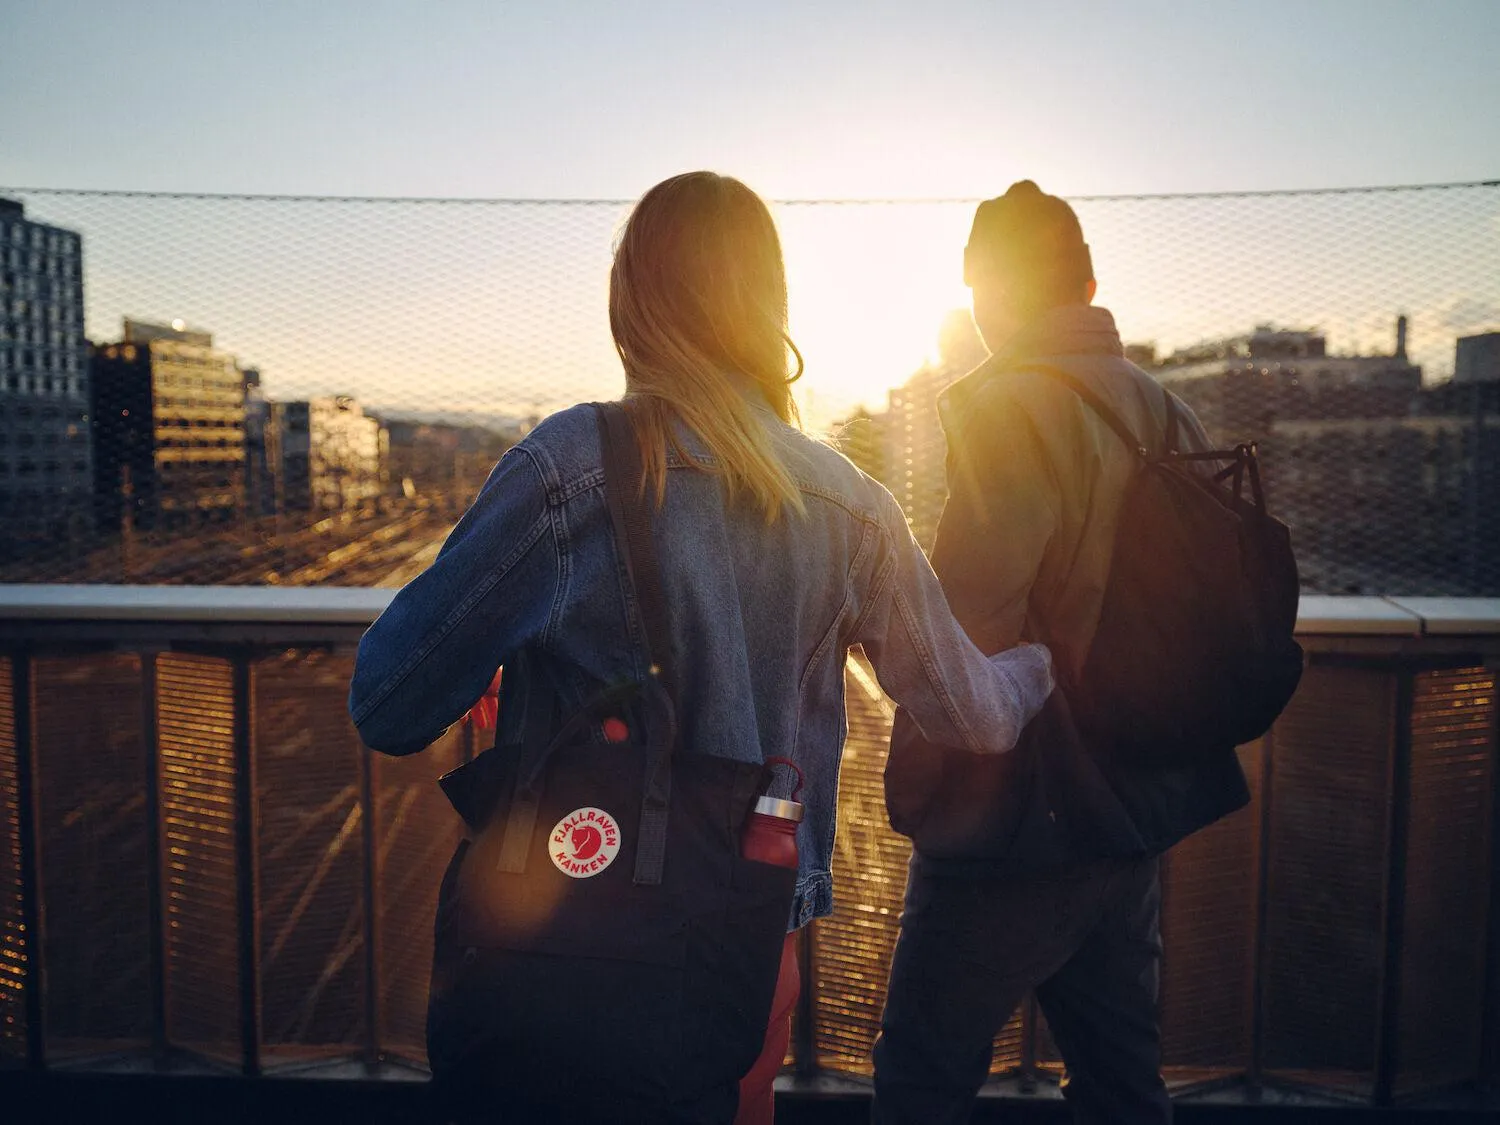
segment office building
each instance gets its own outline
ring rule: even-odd
[[[357,400],[343,395],[269,404],[267,459],[271,471],[277,478],[274,485],[280,509],[323,512],[347,510],[373,499],[381,493],[382,427],[376,418],[365,415]]]
[[[92,383],[95,448],[95,492],[101,528],[115,531],[127,518],[141,528],[180,528],[241,518],[246,509],[246,379],[234,356],[214,348],[210,333],[188,329],[179,321],[169,326],[126,319],[121,341],[95,346],[92,353]]]
[[[27,219],[22,204],[0,198],[0,518],[6,530],[0,552],[24,551],[30,545],[67,542],[81,548],[91,533],[89,514],[93,477],[89,408],[89,377],[84,326],[82,244],[78,233]]]
[[[1452,381],[1424,387],[1421,369],[1406,358],[1405,323],[1401,317],[1390,355],[1329,356],[1318,334],[1259,330],[1253,335],[1177,353],[1153,372],[1193,408],[1218,446],[1256,441],[1270,510],[1291,527],[1304,587],[1329,593],[1434,594],[1494,594],[1500,591],[1500,524],[1489,512],[1486,500],[1500,476],[1500,398],[1500,383]],[[1482,367],[1484,348],[1460,344],[1458,366]]]
[[[1456,345],[1454,383],[1500,383],[1500,332],[1489,333],[1459,338]]]

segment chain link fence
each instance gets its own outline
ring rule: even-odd
[[[399,585],[423,569],[499,454],[549,411],[623,389],[604,304],[613,236],[629,210],[628,201],[380,200],[161,195],[0,188],[0,520],[0,581]],[[1274,509],[1294,526],[1308,591],[1459,595],[1500,593],[1500,182],[1403,189],[1075,199],[1107,305],[1138,360],[1195,406],[1217,438],[1260,442]],[[982,354],[962,306],[961,255],[974,200],[786,202],[776,205],[787,258],[794,335],[808,362],[799,394],[807,423],[832,436],[899,495],[921,537],[930,534],[943,500],[941,440],[933,405],[937,391]]]

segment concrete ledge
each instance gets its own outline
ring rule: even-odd
[[[1392,605],[1421,617],[1424,635],[1455,635],[1500,634],[1500,598],[1406,597],[1394,597],[1387,599]]]
[[[388,605],[396,591],[368,587],[163,586],[0,584],[0,620],[96,622],[102,621],[219,624],[246,623],[315,627],[321,625],[361,626],[370,624]],[[1500,598],[1453,598],[1303,595],[1300,605],[1298,633],[1304,636],[1355,637],[1500,636]]]
[[[1300,599],[1297,632],[1304,635],[1377,636],[1415,637],[1423,634],[1422,616],[1385,598],[1372,596],[1341,596],[1305,595]]]

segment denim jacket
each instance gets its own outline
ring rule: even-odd
[[[985,657],[955,623],[940,587],[892,495],[834,450],[787,425],[767,409],[758,411],[807,506],[806,518],[790,511],[771,524],[751,504],[728,500],[722,480],[670,453],[665,501],[653,520],[676,652],[679,719],[683,747],[751,763],[778,755],[795,761],[806,777],[793,928],[833,910],[831,875],[839,763],[845,737],[844,668],[848,648],[861,644],[884,689],[931,740],[980,752],[1007,752],[1052,689],[1051,654],[1038,644]],[[348,705],[361,737],[374,750],[400,755],[420,751],[463,715],[504,664],[498,742],[517,741],[525,721],[530,671],[541,668],[565,711],[575,710],[607,683],[644,679],[643,658],[629,638],[622,568],[605,499],[595,410],[586,404],[552,415],[504,455],[429,569],[402,589],[361,640]],[[683,426],[678,434],[695,458],[710,459],[694,435]]]

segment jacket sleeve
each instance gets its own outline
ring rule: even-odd
[[[435,740],[479,699],[497,671],[520,647],[541,637],[552,608],[559,579],[558,554],[543,482],[532,456],[519,446],[504,454],[475,501],[448,538],[431,567],[402,589],[359,642],[348,707],[364,743],[373,749],[399,756],[419,751]]]
[[[1032,590],[1049,544],[1058,527],[1062,497],[1054,469],[1032,416],[1013,398],[992,391],[982,396],[959,418],[948,419],[948,497],[939,524],[931,559],[954,614],[980,650],[991,653],[1013,647],[1022,637]]]
[[[885,495],[888,511],[877,534],[868,592],[856,620],[852,641],[862,644],[882,686],[930,741],[980,752],[1006,752],[1013,749],[1025,724],[1039,711],[1053,687],[1051,656],[1045,645],[1027,645],[986,657],[969,639],[954,618],[935,575],[893,499]]]

